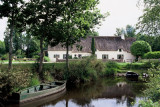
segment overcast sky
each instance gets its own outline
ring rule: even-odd
[[[109,15],[103,23],[102,21],[102,27],[101,25],[97,31],[98,31],[100,36],[113,36],[115,34],[116,30],[116,28],[126,28],[124,27],[128,24],[133,26],[137,23],[138,19],[142,14],[142,7],[137,7],[137,4],[139,0],[100,0],[100,5],[99,3],[98,7],[101,11],[103,13],[109,12],[110,13],[110,17]],[[3,35],[7,25],[7,20],[6,18],[4,19],[0,19],[0,40],[3,40],[4,36]]]

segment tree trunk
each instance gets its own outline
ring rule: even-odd
[[[10,36],[9,41],[10,39],[9,44],[9,61],[8,70],[11,70],[12,68],[12,53],[13,47],[12,49],[13,46],[12,45],[14,32],[14,25],[12,23],[10,32]]]
[[[66,48],[66,78],[68,79],[69,66],[68,55],[69,57],[69,46],[68,41],[67,39]]]
[[[43,37],[41,37],[40,42],[40,51],[41,49],[40,55],[39,68],[38,72],[41,73],[42,72],[43,60],[44,55],[43,52]]]

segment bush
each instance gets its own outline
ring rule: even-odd
[[[143,55],[145,56],[142,58],[147,59],[159,59],[160,57],[160,51],[157,51],[153,52],[149,52]]]
[[[50,61],[49,57],[45,56],[44,57],[44,62],[49,62]]]
[[[37,74],[34,74],[31,79],[29,85],[30,86],[39,85],[40,83],[40,82],[39,78]]]
[[[68,80],[71,82],[87,82],[95,80],[99,77],[102,76],[104,70],[104,66],[103,62],[99,61],[96,59],[92,57],[78,61],[70,63],[69,67],[70,65],[68,76]]]
[[[29,85],[30,77],[31,75],[32,77],[32,74],[28,72],[22,71],[9,71],[11,72],[7,71],[4,71],[0,72],[0,90],[4,95],[5,96],[9,95],[10,94],[12,93],[10,92],[16,92],[23,88],[27,87]]]
[[[5,54],[0,58],[3,60],[8,60],[9,58],[9,54]]]
[[[107,76],[116,74],[117,72],[120,68],[117,62],[111,61],[110,61],[106,63],[106,67],[105,72],[106,70],[105,75],[107,75]]]

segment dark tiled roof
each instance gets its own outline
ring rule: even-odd
[[[121,37],[109,36],[97,36],[99,37],[95,37],[95,46],[97,50],[102,51],[117,51],[119,49],[123,49],[125,51],[130,52],[130,47],[135,40],[136,42],[136,39],[134,38],[128,37],[124,39],[126,40],[121,39]],[[91,52],[91,45],[92,37],[88,37],[85,39],[81,39],[81,42],[80,43],[76,43],[82,46],[83,47],[81,51],[78,51],[76,45],[74,45],[71,49],[71,46],[69,50],[71,51],[72,49],[72,52]],[[58,45],[54,47],[50,47],[49,45],[48,50],[49,51],[65,51],[66,49],[59,44],[60,45]]]

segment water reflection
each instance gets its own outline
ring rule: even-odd
[[[137,107],[138,105],[138,101],[143,98],[142,92],[145,88],[145,84],[144,83],[127,81],[125,78],[109,78],[107,79],[102,79],[94,83],[79,85],[75,87],[71,86],[73,85],[68,85],[66,93],[57,99],[48,98],[49,101],[45,100],[40,102],[37,106],[34,102],[34,107]],[[22,104],[21,107],[24,107]],[[30,107],[32,106],[27,106]]]

